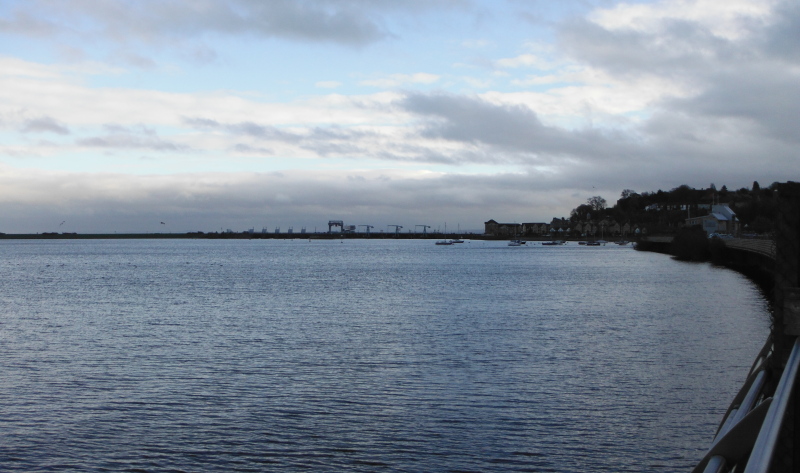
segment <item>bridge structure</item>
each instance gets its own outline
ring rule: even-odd
[[[404,227],[400,225],[387,225],[387,229],[391,227],[394,227],[395,229],[395,237],[398,237],[399,235],[399,231]]]
[[[332,228],[335,227],[339,227],[342,232],[344,229],[344,224],[342,220],[331,220],[327,223],[329,228],[328,233],[332,233]]]
[[[771,276],[773,315],[773,327],[769,338],[753,364],[742,387],[731,403],[706,454],[694,469],[692,473],[728,473],[734,471],[748,473],[784,473],[800,471],[800,397],[800,378],[797,373],[800,367],[800,269],[800,183],[781,183],[778,215],[773,239],[723,239],[725,257],[735,266],[755,269]]]

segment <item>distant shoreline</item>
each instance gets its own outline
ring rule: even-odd
[[[364,233],[257,233],[215,233],[191,232],[187,233],[120,233],[98,234],[60,233],[21,234],[0,234],[0,240],[81,240],[104,239],[209,239],[222,240],[267,239],[331,240],[342,239],[380,239],[433,240],[452,239],[499,241],[513,240],[513,236],[500,236],[480,234],[434,233],[425,235],[404,233],[395,234],[391,233],[373,233],[368,235]],[[520,240],[532,242],[552,241],[552,238],[546,238],[528,237]],[[586,240],[590,241],[596,238],[568,238],[564,241],[578,242]],[[615,238],[607,241],[612,242],[620,239]]]
[[[475,234],[466,235],[462,234],[413,234],[373,233],[368,235],[363,233],[350,234],[340,233],[228,233],[214,233],[190,232],[188,233],[110,233],[96,234],[62,233],[14,234],[0,234],[0,240],[65,240],[88,239],[313,239],[327,240],[338,239],[453,239],[457,238],[477,240],[507,240],[509,237],[499,237]]]

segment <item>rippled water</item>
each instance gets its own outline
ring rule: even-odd
[[[687,471],[703,456],[718,423],[768,333],[767,305],[756,288],[739,274],[708,265],[680,263],[660,254],[636,252],[627,247],[508,247],[502,242],[474,242],[438,248],[432,241],[379,240],[317,241],[100,240],[86,241],[0,241],[0,471],[545,471]]]

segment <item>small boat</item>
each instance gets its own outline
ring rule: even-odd
[[[441,240],[436,242],[435,241],[435,245],[451,245],[454,243],[451,241],[445,240]]]
[[[591,242],[586,242],[585,245],[588,246],[601,246],[601,243],[597,241],[593,241]]]
[[[453,243],[464,243],[464,241],[460,237],[457,238],[449,240]],[[460,235],[460,224],[458,224],[458,232]]]
[[[563,242],[559,241],[543,241],[541,244],[545,246],[554,246],[563,244]]]
[[[617,241],[616,244],[619,245],[627,245],[629,242],[625,240],[620,240],[622,241]]]
[[[520,240],[511,240],[508,244],[508,246],[520,246],[525,245],[523,244],[525,243]]]

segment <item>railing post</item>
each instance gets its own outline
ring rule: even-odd
[[[776,355],[773,360],[778,364],[772,368],[778,374],[784,369],[782,365],[789,356],[794,341],[800,333],[800,182],[787,182],[777,186],[778,204],[774,236],[775,240],[774,307],[774,315],[773,338],[775,342]],[[791,389],[792,395],[788,403],[779,442],[775,445],[774,460],[770,470],[774,473],[795,472],[800,468],[800,442],[794,428],[800,421],[800,409],[797,409],[798,389]]]
[[[776,251],[775,274],[775,291],[776,315],[776,326],[782,334],[790,336],[800,335],[800,323],[798,311],[800,307],[800,241],[800,183],[789,182],[779,185],[777,189],[778,199],[778,208],[776,226],[774,234]],[[785,347],[787,356],[789,347]]]

